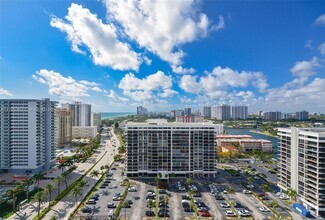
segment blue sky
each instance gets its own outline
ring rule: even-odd
[[[325,55],[325,1],[196,1],[192,0],[162,1],[109,0],[97,1],[16,1],[4,0],[0,4],[0,98],[40,98],[49,97],[60,102],[73,101],[81,101],[91,103],[95,111],[135,111],[136,105],[144,105],[150,110],[167,111],[171,109],[189,107],[200,109],[206,105],[230,104],[235,105],[248,104],[250,113],[257,110],[280,110],[284,112],[291,112],[304,109],[314,112],[325,112],[325,79],[324,75]]]

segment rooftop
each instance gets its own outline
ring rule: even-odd
[[[155,127],[159,126],[166,127],[185,127],[208,126],[212,126],[216,127],[219,126],[223,126],[220,124],[214,124],[211,122],[210,121],[206,122],[194,122],[190,123],[176,122],[169,122],[165,119],[149,119],[145,122],[127,122],[126,127],[133,127],[135,126],[146,127],[150,126]]]

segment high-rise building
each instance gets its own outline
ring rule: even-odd
[[[215,106],[211,108],[211,118],[218,119],[220,118],[220,107],[219,106]]]
[[[210,118],[211,116],[211,109],[212,111],[211,106],[206,106],[204,107],[203,108],[203,116],[206,117]]]
[[[101,113],[96,113],[92,112],[91,115],[91,126],[96,126],[98,131],[99,127],[100,129],[101,123]]]
[[[203,122],[203,117],[201,116],[194,116],[186,115],[184,116],[176,116],[176,122],[189,123],[199,122]]]
[[[72,104],[68,103],[65,103],[61,105],[62,107],[73,111],[73,116],[72,123],[73,121],[73,126],[91,126],[91,105],[87,104],[84,104],[80,102],[76,102]]]
[[[142,106],[138,106],[137,109],[137,115],[147,115],[148,113],[146,108]]]
[[[0,99],[0,171],[7,172],[12,172],[25,174],[36,173],[44,170],[48,170],[55,164],[57,143],[57,128],[55,108],[57,103],[48,99],[39,100],[35,99]]]
[[[270,112],[264,112],[263,115],[265,120],[280,120],[282,119],[282,115],[281,112],[277,111],[272,111]]]
[[[243,119],[243,120],[247,119],[248,115],[248,106],[232,106],[231,109],[231,118],[236,120],[237,119]]]
[[[58,131],[57,132],[58,142],[58,146],[61,146],[67,143],[70,143],[72,139],[72,125],[73,111],[71,110],[58,108],[56,109],[57,119],[57,127]]]
[[[191,108],[185,108],[184,110],[184,114],[187,115],[191,116],[192,112],[191,113]]]
[[[215,146],[215,134],[223,134],[223,125],[219,125],[205,122],[203,123],[182,123],[176,122],[168,124],[167,120],[159,119],[157,120],[149,120],[144,123],[129,122],[126,124],[127,132],[127,175],[133,177],[153,177],[160,173],[163,178],[168,178],[168,175],[173,174],[176,176],[214,176],[216,172],[215,169],[215,159],[216,155]]]
[[[325,128],[297,128],[294,127],[290,128],[279,128],[278,131],[279,140],[278,153],[278,186],[284,190],[286,190],[290,188],[295,190],[297,193],[298,202],[300,203],[314,215],[317,217],[325,217]]]
[[[309,112],[307,111],[299,111],[301,112],[296,112],[296,118],[295,116],[296,120],[302,120],[300,121],[308,120],[309,116]]]

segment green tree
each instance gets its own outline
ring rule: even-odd
[[[192,181],[192,179],[190,178],[186,178],[186,182],[187,186],[191,185]]]
[[[39,191],[34,195],[34,199],[38,202],[38,216],[37,214],[38,218],[40,215],[41,203],[45,196],[46,195],[44,191]]]
[[[276,202],[272,201],[271,200],[269,204],[271,208],[275,209],[279,206],[278,205]]]
[[[56,191],[56,190],[55,186],[50,183],[45,187],[45,189],[48,195],[48,202],[49,202],[48,206],[50,209],[50,203],[52,199],[52,193]]]
[[[36,183],[37,181],[38,190],[39,192],[40,186],[39,188],[40,183],[40,179],[41,181],[43,179],[45,174],[44,174],[40,172],[38,173],[37,173],[33,175],[33,179],[34,179]]]
[[[266,198],[266,193],[270,191],[270,186],[267,184],[262,184],[261,187],[264,192],[265,196],[265,200]]]
[[[161,181],[161,177],[162,177],[161,173],[158,173],[156,177],[155,178],[155,182],[157,187],[158,187]]]
[[[68,183],[71,178],[70,174],[71,173],[67,171],[63,173],[62,176],[63,184],[64,182],[66,189],[68,187]]]
[[[54,183],[55,182],[57,186],[58,194],[60,194],[60,191],[61,185],[63,182],[63,177],[62,176],[58,176],[54,179]]]
[[[98,177],[100,174],[98,170],[93,170],[90,174],[91,177]]]
[[[14,212],[16,208],[15,204],[16,205],[17,194],[21,193],[22,191],[23,190],[21,185],[19,185],[14,188],[6,191],[6,197],[7,195],[10,199],[11,198],[13,206],[13,210]]]
[[[291,188],[290,188],[286,190],[285,193],[285,194],[289,196],[291,201],[295,201],[297,196],[297,191]]]
[[[228,186],[227,189],[228,194],[233,195],[231,194],[235,194],[235,191],[232,187]]]
[[[34,182],[33,178],[27,178],[29,179],[24,179],[23,181],[23,185],[26,191],[26,198],[28,202],[29,199],[29,188]]]
[[[254,178],[252,177],[248,177],[247,179],[249,183],[249,184],[253,184],[254,182]]]
[[[82,187],[81,189],[80,185],[78,185],[74,187],[71,192],[71,197],[74,197],[75,198],[75,202],[77,205],[78,197],[79,195],[80,197],[83,193],[82,192]]]

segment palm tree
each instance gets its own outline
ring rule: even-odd
[[[249,184],[253,184],[254,182],[254,178],[252,177],[251,177],[247,178],[247,179],[249,183]]]
[[[129,205],[130,204],[126,201],[124,201],[122,205],[123,208],[124,206],[124,219],[126,220],[126,209]]]
[[[227,191],[231,196],[231,194],[235,194],[235,190],[231,187],[229,187],[231,186],[227,187]]]
[[[46,191],[49,196],[49,201],[48,199],[49,205],[49,209],[50,207],[50,205],[52,193],[56,191],[55,187],[51,184],[52,183],[48,184],[45,188]]]
[[[60,163],[58,166],[58,167],[61,171],[61,173],[63,173],[64,169],[66,166],[66,164],[64,163]]]
[[[28,202],[29,198],[29,188],[34,182],[33,178],[27,178],[29,179],[24,179],[23,182],[23,186],[25,187],[26,191],[26,198]]]
[[[274,209],[278,207],[278,204],[276,202],[272,201],[271,200],[269,204],[270,206],[270,207]]]
[[[166,195],[164,196],[165,210],[167,210],[167,205],[169,201],[169,197]],[[165,211],[164,214],[166,213]],[[164,217],[166,217],[165,215]]]
[[[297,191],[291,188],[290,188],[286,190],[285,193],[285,194],[289,196],[291,201],[295,201],[297,196]]]
[[[161,173],[158,173],[156,177],[155,178],[156,185],[158,188],[159,183],[160,185],[161,177]]]
[[[68,187],[68,183],[71,178],[70,173],[71,172],[66,172],[68,171],[64,172],[62,175],[63,181],[65,184],[66,189]]]
[[[42,200],[45,196],[46,195],[44,191],[39,191],[34,195],[34,199],[36,199],[38,203],[38,218],[40,214],[41,204]]]
[[[63,177],[61,176],[57,176],[54,181],[57,185],[58,195],[60,194],[60,188],[61,184],[63,181]]]
[[[192,179],[190,178],[186,178],[186,183],[188,187],[192,182]]]
[[[11,189],[6,192],[6,196],[9,196],[7,197],[12,198],[13,204],[13,211],[15,211],[16,198],[17,200],[16,195],[19,194],[22,190],[22,186],[20,185],[16,186],[15,188]]]
[[[73,188],[71,192],[71,196],[75,198],[75,202],[77,205],[78,197],[78,196],[82,196],[82,194],[83,194],[80,186],[78,184],[77,186]]]
[[[40,180],[44,178],[44,174],[40,172],[38,173],[37,173],[33,175],[33,179],[37,182],[38,190],[39,192],[40,186],[39,188]]]
[[[81,190],[86,186],[88,186],[88,182],[84,180],[81,180],[78,185],[79,185],[79,186]]]
[[[267,184],[262,184],[261,187],[264,192],[265,195],[264,196],[265,200],[266,198],[266,193],[270,191],[270,186]]]
[[[98,170],[93,170],[90,174],[91,177],[98,177],[100,173],[99,172]]]

